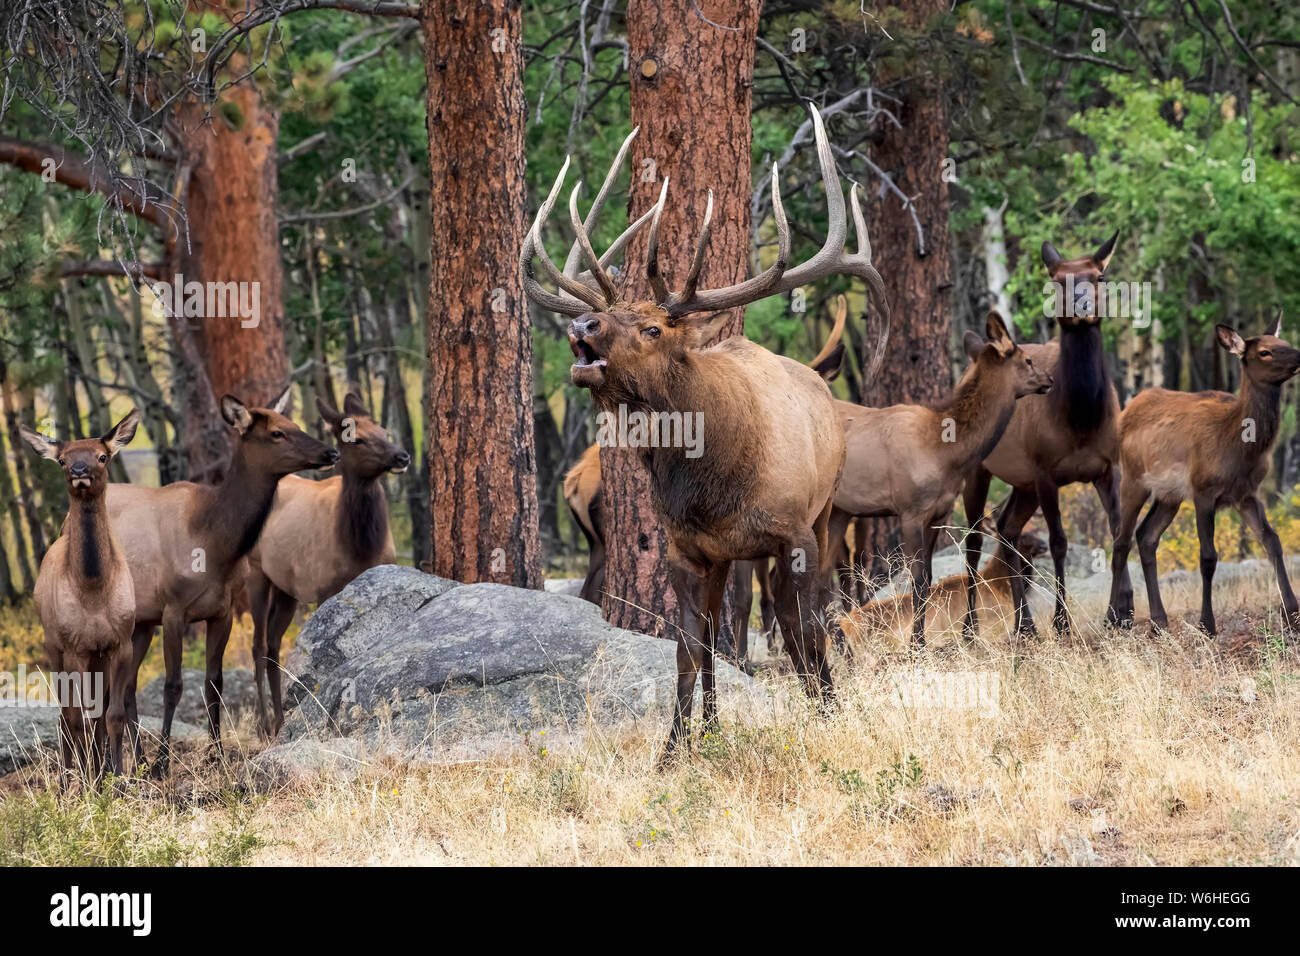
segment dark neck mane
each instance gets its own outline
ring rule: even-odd
[[[985,381],[991,372],[977,363],[969,376],[958,384],[951,399],[945,404],[932,406],[941,423],[945,418],[951,418],[955,426],[957,441],[940,446],[950,450],[957,459],[971,463],[981,460],[989,454],[1000,439],[1015,409],[1014,393],[1002,383]]]
[[[1109,415],[1111,408],[1108,398],[1110,382],[1104,361],[1101,329],[1099,323],[1063,328],[1060,337],[1060,348],[1057,366],[1054,370],[1055,385],[1047,395],[1054,411],[1076,434],[1086,434],[1096,431]]]
[[[220,565],[231,564],[246,555],[256,544],[270,511],[280,476],[258,472],[249,467],[241,451],[237,449],[229,469],[220,485],[209,489],[210,499],[200,513],[198,523],[200,529],[217,532],[209,537],[208,563]]]
[[[1234,445],[1241,439],[1241,422],[1248,418],[1255,422],[1255,441],[1252,449],[1260,456],[1268,453],[1277,437],[1279,429],[1282,385],[1257,383],[1248,378],[1243,368],[1239,396],[1237,400],[1241,409],[1239,417],[1234,417]]]
[[[359,561],[369,561],[378,556],[387,541],[388,531],[388,516],[386,496],[379,476],[362,477],[349,473],[343,473],[341,499],[338,520],[338,533],[348,555]]]
[[[85,584],[92,586],[102,584],[112,556],[112,538],[108,535],[107,510],[104,495],[91,498],[73,499],[70,504],[69,515],[69,546],[66,559],[75,576]]]

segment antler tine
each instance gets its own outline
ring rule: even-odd
[[[570,195],[569,205],[571,220],[583,257],[586,261],[593,276],[603,292],[607,304],[611,304],[618,300],[617,288],[608,273],[602,266],[595,252],[577,209],[577,196],[582,184],[580,179]]]
[[[890,308],[882,277],[871,261],[871,244],[858,196],[858,184],[854,183],[850,191],[850,199],[859,251],[852,259],[854,268],[848,271],[862,277],[866,283],[872,299],[881,316],[880,330],[877,336],[876,346],[871,363],[864,373],[868,380],[877,377],[883,365],[890,331]]]
[[[713,192],[709,188],[707,196],[706,210],[689,271],[685,283],[679,297],[683,301],[688,301],[694,297],[704,262],[708,242],[710,235],[713,210]]]
[[[622,167],[633,141],[639,132],[639,125],[626,137],[609,168],[605,179],[584,221],[584,227],[589,236],[594,231],[597,220],[616,178]],[[564,271],[566,275],[575,276],[581,253],[580,243],[575,240],[566,257]],[[602,264],[606,257],[602,256]]]
[[[596,291],[579,282],[560,273],[548,256],[540,240],[540,227],[549,214],[562,186],[570,161],[567,157],[545,202],[541,205],[521,248],[519,267],[522,284],[526,295],[542,307],[565,315],[576,316],[583,314],[593,307],[599,309],[605,304]],[[540,259],[547,274],[560,288],[571,292],[571,296],[558,295],[547,290],[536,280],[532,268],[532,260],[535,255]]]
[[[658,255],[659,247],[658,243],[661,214],[665,205],[669,182],[669,177],[665,176],[658,201],[651,210],[652,216],[647,250],[646,273],[656,302],[662,304],[668,302],[670,294],[660,269]]]

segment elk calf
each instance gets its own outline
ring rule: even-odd
[[[108,461],[133,439],[140,416],[134,408],[102,438],[58,443],[21,425],[20,434],[40,456],[56,461],[64,471],[70,501],[61,536],[51,545],[41,564],[33,598],[43,625],[48,666],[63,694],[60,738],[64,770],[72,771],[77,765],[89,776],[102,772],[105,746],[110,772],[121,775],[127,692],[133,673],[131,636],[135,621],[134,590],[129,566],[115,539],[109,519],[105,491],[108,486]],[[77,674],[80,687],[73,687],[72,676]]]
[[[165,669],[163,730],[154,775],[164,775],[169,761],[171,724],[183,689],[181,658],[183,633],[190,622],[206,621],[206,676],[204,694],[210,732],[218,752],[220,748],[220,698],[223,685],[222,661],[232,624],[232,590],[242,572],[241,563],[260,535],[281,478],[295,471],[333,466],[339,453],[303,432],[285,414],[291,393],[287,388],[271,408],[250,408],[231,395],[222,396],[220,407],[224,419],[237,433],[234,455],[222,482],[217,487],[180,481],[158,488],[113,483],[106,494],[113,531],[129,563],[135,591],[134,665],[127,700],[128,722],[134,736],[138,762],[144,760],[136,721],[135,678],[159,622],[163,625]]]
[[[958,384],[951,402],[941,409],[907,404],[875,409],[846,402],[834,403],[848,446],[844,473],[835,494],[829,534],[834,542],[842,541],[851,519],[897,515],[901,519],[904,553],[912,577],[913,645],[924,646],[925,606],[931,583],[931,558],[941,526],[949,521],[952,507],[968,473],[999,441],[1021,396],[1049,391],[1053,380],[1049,371],[1036,365],[1011,338],[1001,317],[994,311],[986,319],[987,344],[980,344],[975,361]]]
[[[267,737],[277,734],[284,720],[279,659],[281,640],[299,603],[319,603],[334,595],[360,573],[377,565],[394,563],[395,553],[382,477],[387,474],[404,472],[411,462],[410,454],[390,442],[384,429],[372,420],[358,395],[347,394],[342,414],[318,398],[317,407],[325,423],[340,444],[340,475],[317,482],[291,475],[279,481],[263,531],[248,557],[247,583],[255,632],[253,649],[260,725]],[[273,716],[268,720],[263,689],[264,677],[268,677]]]
[[[826,605],[825,575],[830,554],[826,532],[834,490],[844,461],[844,441],[828,387],[816,372],[737,335],[707,346],[731,316],[727,311],[837,273],[860,276],[887,319],[883,282],[871,263],[864,219],[855,188],[849,194],[860,246],[855,256],[844,251],[848,220],[834,160],[819,114],[812,109],[812,122],[828,205],[829,236],[821,251],[807,262],[787,271],[790,241],[775,168],[771,179],[779,248],[775,262],[760,275],[722,289],[698,290],[713,215],[710,201],[683,288],[671,293],[658,267],[658,227],[667,192],[666,180],[657,204],[598,258],[587,234],[631,143],[625,141],[585,223],[577,212],[577,188],[570,196],[570,219],[590,278],[576,275],[577,256],[571,253],[563,273],[548,259],[539,232],[562,185],[567,162],[521,248],[520,267],[527,295],[542,306],[573,317],[568,336],[576,360],[570,372],[574,385],[591,389],[597,408],[613,413],[621,405],[644,414],[681,412],[704,415],[708,453],[690,458],[682,448],[640,447],[636,451],[647,469],[652,501],[667,533],[671,580],[682,614],[677,656],[677,700],[664,757],[674,752],[689,719],[697,675],[702,675],[705,722],[717,716],[713,660],[723,594],[733,561],[775,557],[776,605],[787,647],[809,694],[827,699],[832,695],[825,624],[818,610]],[[646,270],[653,300],[629,302],[622,298],[606,266],[609,256],[649,219],[651,223]],[[545,290],[531,273],[536,257],[561,293]]]
[[[1217,634],[1211,599],[1212,580],[1218,562],[1213,529],[1218,508],[1234,506],[1265,549],[1275,570],[1287,622],[1300,627],[1297,600],[1286,573],[1280,539],[1269,523],[1257,490],[1270,468],[1270,452],[1278,434],[1282,385],[1300,372],[1300,351],[1281,339],[1281,313],[1274,331],[1246,340],[1225,324],[1216,326],[1217,343],[1242,361],[1241,386],[1237,396],[1215,391],[1190,393],[1151,388],[1135,396],[1124,410],[1119,422],[1121,455],[1120,522],[1114,541],[1111,606],[1118,609],[1120,624],[1133,623],[1133,593],[1118,573],[1126,565],[1135,527],[1153,624],[1166,629],[1169,620],[1160,595],[1156,564],[1156,545],[1184,500],[1190,499],[1195,506],[1203,590],[1200,624],[1210,636]],[[1154,501],[1139,526],[1136,519],[1147,499]]]

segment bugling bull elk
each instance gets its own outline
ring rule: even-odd
[[[1068,545],[1060,515],[1059,488],[1077,482],[1091,482],[1099,494],[1113,533],[1118,528],[1118,396],[1105,368],[1098,301],[1099,289],[1116,244],[1117,232],[1090,256],[1065,261],[1050,242],[1044,242],[1040,254],[1058,294],[1073,289],[1067,307],[1058,311],[1059,338],[1042,345],[1022,346],[1037,365],[1052,372],[1056,384],[1048,395],[1027,397],[1017,408],[1001,440],[972,472],[962,493],[966,515],[983,515],[993,475],[1012,485],[1012,493],[999,518],[998,529],[1003,540],[1015,541],[1040,504],[1047,525],[1056,578],[1055,629],[1064,634],[1070,627],[1065,602],[1065,560]],[[1013,576],[1017,633],[1032,634],[1036,630],[1025,598],[1029,565],[1020,559],[1018,573]],[[965,539],[967,578],[973,582],[982,545],[980,532],[972,530]],[[973,583],[964,631],[969,638],[979,629]],[[1119,571],[1127,582],[1126,565]],[[1114,607],[1107,614],[1115,621]]]
[[[599,605],[603,589],[605,560],[603,487],[598,443],[588,448],[565,476],[564,495],[571,512],[588,543],[590,558],[580,597]],[[740,615],[746,621],[752,604],[753,578],[757,578],[760,591],[760,610],[763,632],[770,635],[775,625],[775,607],[771,589],[771,577],[767,560],[735,562],[734,575]],[[836,298],[833,328],[822,348],[808,365],[828,382],[839,373],[844,351],[842,336],[847,317],[847,300],[841,295]],[[737,657],[742,668],[748,670],[748,630],[737,635]]]
[[[1239,395],[1213,391],[1190,393],[1151,388],[1135,396],[1124,410],[1119,423],[1121,454],[1120,520],[1114,542],[1111,605],[1124,625],[1133,623],[1133,587],[1118,574],[1126,565],[1135,526],[1152,622],[1163,629],[1169,625],[1160,594],[1156,566],[1156,544],[1186,499],[1195,505],[1203,589],[1200,625],[1212,636],[1217,633],[1211,598],[1212,581],[1217,564],[1214,536],[1215,514],[1220,507],[1235,507],[1266,550],[1275,571],[1288,625],[1300,627],[1300,611],[1286,571],[1279,537],[1269,523],[1257,490],[1270,468],[1270,451],[1278,435],[1282,386],[1300,371],[1300,351],[1281,339],[1281,312],[1273,331],[1247,340],[1225,324],[1216,326],[1218,344],[1241,360],[1242,371]],[[1154,500],[1139,526],[1136,518],[1148,499]]]
[[[339,475],[318,482],[290,475],[279,481],[263,531],[248,557],[247,582],[255,632],[253,649],[260,725],[264,734],[275,737],[284,721],[279,661],[280,643],[299,602],[317,604],[334,595],[365,569],[395,561],[395,549],[388,519],[388,505],[382,481],[385,474],[404,472],[411,462],[410,454],[390,442],[384,429],[372,420],[358,395],[348,393],[341,413],[318,398],[316,407],[340,446]],[[264,677],[268,678],[273,713],[268,721],[263,689]]]
[[[162,742],[153,771],[158,776],[167,771],[171,725],[183,688],[181,665],[182,636],[189,622],[206,621],[206,675],[204,695],[211,735],[219,751],[222,660],[232,625],[232,589],[238,582],[242,560],[256,542],[269,512],[279,479],[296,471],[333,466],[340,454],[302,431],[285,415],[291,394],[287,388],[271,408],[249,408],[231,395],[222,396],[220,407],[224,420],[238,432],[233,459],[222,481],[217,487],[180,481],[156,489],[130,484],[111,484],[106,495],[112,528],[130,567],[135,597],[134,663],[127,698],[128,724],[135,739],[137,762],[144,759],[138,732],[134,679],[159,623],[163,625],[165,669]]]
[[[33,598],[42,622],[49,669],[58,678],[64,694],[75,698],[62,700],[60,735],[63,766],[68,772],[78,768],[89,777],[101,773],[106,749],[108,768],[115,774],[122,774],[127,689],[134,675],[131,638],[135,617],[134,592],[130,570],[111,528],[105,491],[108,486],[108,462],[133,439],[140,414],[134,408],[103,437],[59,443],[20,425],[21,435],[40,456],[55,461],[64,470],[70,502],[61,536],[51,545],[41,564]],[[69,677],[84,674],[73,687]],[[95,693],[107,699],[87,699]]]
[[[652,501],[668,535],[671,581],[681,609],[676,706],[664,756],[674,753],[689,720],[696,677],[702,674],[704,720],[716,719],[713,653],[725,585],[732,561],[774,557],[776,606],[787,648],[809,694],[828,701],[832,693],[825,624],[818,612],[826,604],[827,521],[844,457],[844,440],[826,383],[812,370],[737,335],[707,347],[728,317],[724,311],[839,273],[863,278],[888,327],[883,282],[874,267],[855,185],[849,194],[860,251],[846,253],[847,218],[844,198],[820,115],[812,108],[812,120],[829,213],[829,235],[821,250],[806,262],[789,270],[790,232],[780,200],[778,171],[773,168],[772,199],[778,234],[777,260],[759,275],[723,289],[698,290],[710,230],[711,196],[685,282],[678,292],[670,292],[658,265],[658,226],[667,195],[667,180],[655,206],[630,226],[601,258],[593,250],[588,233],[637,131],[626,139],[584,223],[577,210],[578,186],[570,195],[570,219],[577,239],[562,271],[549,260],[539,234],[563,184],[567,160],[520,249],[520,269],[527,295],[541,306],[572,317],[568,335],[576,360],[570,371],[573,384],[591,389],[597,408],[612,412],[621,404],[644,413],[701,412],[705,417],[706,454],[689,459],[680,448],[639,448],[649,475]],[[649,220],[647,275],[654,299],[630,302],[622,298],[606,266],[611,257]],[[534,257],[560,291],[548,292],[532,274]],[[579,254],[589,271],[577,274]]]
[[[970,469],[997,444],[1021,397],[1048,392],[1054,382],[1049,370],[1038,366],[1011,338],[1001,317],[994,311],[986,319],[987,344],[981,344],[976,359],[957,386],[950,404],[939,408],[902,404],[877,409],[839,401],[833,403],[846,437],[847,453],[844,474],[836,491],[830,525],[831,540],[842,542],[850,521],[857,517],[899,516],[901,520],[904,555],[912,579],[913,644],[918,647],[925,644],[925,612],[930,590],[932,556],[942,524],[949,522],[953,504]]]

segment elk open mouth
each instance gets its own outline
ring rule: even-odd
[[[91,486],[92,482],[91,478],[87,477],[73,477],[71,480],[71,484],[73,488],[87,487],[87,488]]]
[[[595,348],[586,339],[580,339],[570,336],[571,349],[577,360],[571,365],[571,379],[574,385],[589,387],[602,384],[608,363],[606,359],[599,356]]]

